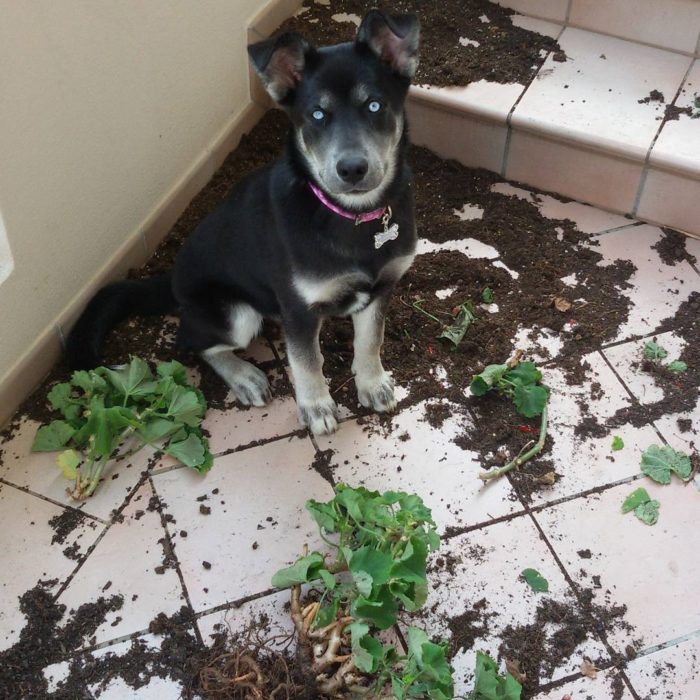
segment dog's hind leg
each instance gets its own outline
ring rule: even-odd
[[[386,412],[394,410],[396,406],[393,381],[382,365],[380,355],[384,334],[384,320],[389,301],[389,293],[380,295],[362,311],[352,315],[354,330],[354,357],[352,367],[360,404],[377,412]]]
[[[268,403],[271,397],[270,387],[266,374],[251,363],[237,356],[233,350],[245,349],[259,333],[262,325],[263,317],[248,304],[237,303],[232,305],[228,317],[228,328],[224,336],[228,342],[212,345],[201,352],[202,357],[219,375],[229,387],[239,402],[245,405],[262,406]]]

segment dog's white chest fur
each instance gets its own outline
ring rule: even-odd
[[[372,280],[364,272],[353,272],[326,278],[318,278],[297,274],[293,277],[293,284],[297,292],[309,308],[336,307],[341,307],[343,313],[348,314],[356,313],[366,307],[370,298],[370,293],[366,290],[372,286]]]

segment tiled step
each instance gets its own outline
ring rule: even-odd
[[[511,179],[614,211],[700,236],[700,117],[700,109],[694,106],[695,97],[700,95],[700,2],[694,0],[531,0],[498,0],[499,4],[514,9],[513,24],[557,39],[568,60],[562,62],[552,53],[545,58],[529,84],[502,84],[481,80],[464,87],[413,86],[408,105],[413,142],[472,167],[484,167]],[[268,35],[302,3],[286,0],[272,11],[269,7],[254,20],[250,35],[256,39]],[[261,101],[260,88],[254,84],[253,96]],[[463,43],[466,56],[470,48],[467,35]],[[647,99],[661,93],[663,100]]]
[[[463,88],[441,88],[418,86],[413,89],[409,108],[414,142],[473,167],[484,167],[516,180],[604,208],[700,235],[700,120],[692,118],[700,112],[694,105],[695,94],[700,95],[700,61],[694,57],[543,20],[513,16],[521,26],[556,37],[568,60],[560,63],[549,55],[529,85],[503,85],[482,81]],[[662,94],[664,101],[646,100],[654,90]],[[700,2],[696,6],[700,27]],[[667,112],[677,119],[666,119]]]

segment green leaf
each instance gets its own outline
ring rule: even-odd
[[[87,371],[81,370],[73,373],[71,377],[70,384],[81,389],[87,395],[91,395],[98,392],[104,393],[107,388],[107,383],[104,378],[99,375],[96,371]]]
[[[272,585],[277,588],[287,588],[297,584],[309,582],[317,579],[320,571],[324,564],[324,558],[319,552],[314,552],[299,559],[291,566],[280,570],[275,573],[272,579]]]
[[[74,428],[64,421],[60,420],[54,420],[48,425],[42,426],[38,429],[31,449],[36,452],[47,451],[55,451],[60,449],[65,446],[74,434],[76,432]]]
[[[146,380],[151,380],[153,376],[146,362],[142,359],[137,357],[133,357],[128,365],[124,369],[115,370],[108,368],[102,368],[102,372],[118,392],[125,396],[137,395],[138,394],[152,393],[156,387],[156,383],[151,383],[147,389],[142,388],[138,391],[140,385]]]
[[[513,396],[513,401],[519,413],[526,417],[534,417],[541,414],[548,400],[549,393],[547,388],[539,385],[525,385],[518,383],[515,388]]]
[[[648,341],[644,346],[643,351],[643,355],[645,359],[656,360],[660,359],[664,359],[668,355],[668,351],[654,341]]]
[[[145,442],[154,443],[174,434],[183,427],[182,423],[175,422],[164,418],[152,418],[139,429],[137,433]]]
[[[473,311],[473,307],[468,303],[460,304],[454,323],[444,328],[443,332],[437,338],[446,339],[452,343],[455,349],[459,344],[463,339],[466,332],[469,327],[477,318]]]
[[[351,603],[351,615],[360,621],[364,621],[376,627],[380,630],[387,629],[396,623],[399,605],[393,597],[387,587],[381,587],[376,598],[370,599],[361,595],[357,596]]]
[[[548,582],[536,569],[528,568],[521,572],[521,575],[532,589],[537,592],[548,592],[549,588]]]
[[[189,467],[196,468],[204,463],[207,451],[201,437],[191,431],[184,440],[176,442],[171,441],[168,445],[164,452],[174,457],[184,464]]]
[[[157,375],[161,378],[172,377],[175,383],[186,387],[187,383],[186,368],[178,361],[173,360],[168,362],[162,362],[157,365],[156,370]]]
[[[623,449],[624,447],[624,442],[622,438],[618,436],[614,436],[612,442],[611,449],[614,451],[618,451]]]
[[[81,458],[79,454],[73,450],[68,449],[62,452],[57,456],[56,461],[57,466],[61,468],[64,478],[71,480],[75,480],[77,473],[77,468],[81,462]]]
[[[336,525],[337,515],[332,503],[321,503],[311,499],[306,502],[305,506],[308,511],[321,529],[330,534],[336,532]]]
[[[184,423],[191,426],[198,426],[203,412],[202,407],[194,390],[176,385],[171,394],[170,403],[167,410],[168,415],[178,422]]]
[[[493,302],[494,297],[494,293],[492,289],[487,286],[482,292],[482,299],[484,303],[489,304]]]
[[[476,396],[481,396],[485,394],[497,384],[503,377],[508,370],[508,365],[504,364],[488,365],[481,373],[473,377],[470,387],[471,393]]]
[[[321,606],[318,610],[314,618],[313,625],[312,625],[314,629],[321,629],[332,623],[336,618],[339,606],[339,601],[334,598],[330,604]]]
[[[59,383],[54,386],[48,394],[47,398],[52,408],[61,412],[64,417],[69,421],[75,421],[80,417],[83,406],[83,402],[76,400],[72,395],[72,388],[70,383]]]
[[[325,585],[329,590],[335,590],[337,583],[335,576],[325,569],[322,569],[318,572]]]
[[[475,670],[475,686],[468,700],[520,700],[522,687],[509,673],[504,676],[499,675],[497,663],[483,652],[477,651]]]
[[[682,373],[688,369],[688,365],[683,361],[679,360],[676,360],[669,363],[667,367],[671,372],[678,373]]]
[[[650,497],[645,488],[638,488],[627,496],[622,506],[622,512],[627,513],[635,509],[639,506],[650,501]]]
[[[641,472],[661,484],[669,484],[671,480],[671,473],[675,472],[681,479],[686,480],[690,477],[692,470],[691,460],[687,455],[668,446],[651,445],[643,454],[641,461]]]
[[[533,362],[525,361],[526,362],[521,362],[514,368],[508,371],[503,378],[508,381],[515,382],[519,381],[524,385],[533,385],[538,383],[542,378],[542,374]]]
[[[357,668],[364,673],[374,673],[377,669],[380,661],[384,655],[384,651],[381,643],[369,635],[369,627],[366,623],[354,622],[348,626],[351,636],[351,645],[353,657]]]
[[[660,504],[659,500],[650,500],[649,502],[642,503],[635,508],[635,516],[643,522],[649,525],[653,525],[658,521]]]
[[[374,549],[368,546],[365,546],[353,551],[348,559],[348,566],[350,571],[354,578],[357,573],[361,573],[368,574],[376,587],[385,583],[389,580],[392,570],[393,558],[389,553]]]

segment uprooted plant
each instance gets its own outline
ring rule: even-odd
[[[471,393],[478,397],[493,391],[511,398],[518,413],[528,418],[541,416],[539,440],[527,443],[516,457],[504,466],[480,473],[479,477],[483,482],[499,477],[520,466],[540,453],[545,445],[548,422],[548,409],[549,389],[541,384],[542,374],[532,362],[521,360],[523,352],[518,350],[506,363],[489,365],[479,374],[473,377],[470,387]]]
[[[423,698],[446,700],[453,697],[452,673],[446,658],[446,646],[430,642],[426,632],[411,626],[407,634],[408,653],[404,655],[382,638],[382,633],[395,625],[401,612],[415,612],[424,605],[427,595],[426,565],[428,553],[437,549],[439,540],[430,511],[419,497],[401,492],[378,492],[338,485],[335,497],[328,502],[307,501],[306,507],[320,528],[321,535],[331,551],[306,553],[291,566],[276,572],[272,582],[276,588],[291,588],[291,613],[296,629],[300,660],[314,677],[319,694],[326,697]],[[304,599],[302,589],[303,584],[311,584],[319,599]]]
[[[48,394],[49,404],[63,416],[38,429],[32,451],[55,451],[68,447],[57,456],[57,463],[66,478],[75,482],[68,492],[75,500],[83,500],[91,495],[97,487],[106,465],[115,452],[128,441],[131,450],[123,456],[132,454],[148,445],[161,449],[184,464],[201,472],[207,471],[213,463],[208,444],[199,427],[207,407],[202,392],[188,385],[184,366],[176,361],[159,363],[154,374],[144,360],[134,357],[130,363],[119,369],[103,367],[88,371],[75,371],[68,382],[56,384]]]

